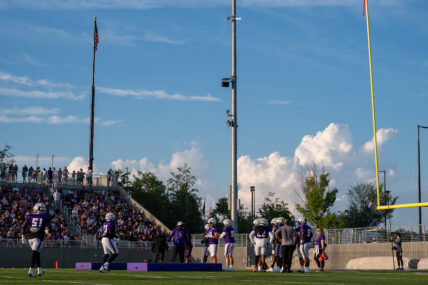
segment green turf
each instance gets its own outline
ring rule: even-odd
[[[268,272],[264,273],[255,273],[248,271],[224,272],[140,272],[114,271],[104,274],[94,271],[77,271],[73,269],[45,269],[45,275],[41,277],[28,278],[26,269],[0,269],[0,284],[83,284],[87,285],[144,284],[183,284],[187,285],[196,284],[215,284],[228,285],[247,284],[251,282],[258,285],[269,284],[377,284],[375,285],[386,284],[391,285],[398,284],[402,285],[413,284],[428,284],[428,272],[329,272],[304,274],[298,273],[285,274]]]

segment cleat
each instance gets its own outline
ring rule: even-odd
[[[28,272],[28,276],[31,277],[36,277],[36,276],[31,268]]]
[[[253,272],[257,272],[257,268],[253,268],[252,271]]]
[[[307,268],[305,268],[304,272],[306,273],[310,273],[311,271],[308,266]]]
[[[273,268],[271,267],[266,270],[268,272],[275,272]]]
[[[99,270],[101,274],[102,273],[106,273],[104,265],[102,265]]]
[[[38,276],[42,276],[44,273],[42,269],[40,267],[38,270]]]

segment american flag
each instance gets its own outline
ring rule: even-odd
[[[97,24],[95,20],[94,35],[94,50],[97,50],[97,46],[99,42],[98,32],[97,25]]]

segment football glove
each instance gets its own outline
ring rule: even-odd
[[[22,236],[21,241],[24,246],[26,244],[26,240],[25,236]]]

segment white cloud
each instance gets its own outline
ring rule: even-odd
[[[147,99],[152,98],[166,100],[189,101],[198,101],[217,102],[221,99],[213,97],[209,94],[205,96],[187,96],[177,93],[173,94],[169,94],[163,90],[154,90],[134,89],[136,90],[128,89],[114,89],[110,88],[98,87],[97,90],[102,93],[117,96],[131,96],[135,97],[139,99]]]
[[[58,108],[54,108],[50,109],[43,107],[39,107],[33,106],[35,107],[20,108],[22,109],[16,108],[9,109],[1,108],[0,109],[0,114],[9,115],[41,115],[52,114],[56,114],[60,111],[59,110]]]
[[[27,85],[31,86],[32,84],[31,80],[27,77],[14,76],[8,73],[2,72],[0,70],[0,80],[5,81],[11,81],[11,82],[23,85]]]
[[[53,87],[58,87],[73,88],[74,86],[68,83],[54,83],[47,79],[32,80],[29,78],[25,76],[15,76],[5,72],[0,71],[0,80],[2,81],[15,83],[19,85],[32,86]]]
[[[379,149],[386,141],[387,141],[394,137],[398,134],[398,130],[391,128],[386,129],[382,128],[377,130],[376,134],[377,140],[377,145]],[[374,142],[373,138],[369,141],[364,144],[364,150],[368,152],[373,152],[374,150]]]
[[[50,67],[49,65],[33,58],[27,54],[23,54],[21,57],[22,60],[27,63],[35,66],[44,67]]]
[[[76,95],[71,91],[51,91],[29,90],[23,90],[12,88],[6,88],[0,87],[0,96],[6,96],[17,97],[37,99],[56,99],[61,98],[75,100],[80,100],[86,96],[83,94]]]
[[[268,196],[268,192],[275,192],[276,196],[288,203],[291,210],[295,211],[295,205],[300,202],[296,194],[299,189],[299,173],[304,169],[311,166],[314,161],[319,165],[323,165],[330,174],[331,181],[330,186],[339,188],[337,201],[340,208],[345,204],[347,189],[357,182],[375,182],[375,172],[372,154],[366,152],[363,147],[354,147],[352,135],[347,125],[332,123],[328,126],[314,135],[304,136],[292,157],[283,156],[278,152],[274,152],[266,156],[253,158],[247,155],[239,156],[238,164],[239,199],[247,208],[250,204],[250,186],[256,186],[256,201],[257,207],[261,205],[264,197]],[[129,160],[119,159],[111,163],[112,167],[118,169],[128,167],[132,174],[136,174],[137,170],[150,171],[165,181],[169,176],[169,172],[186,163],[192,168],[192,172],[198,179],[198,185],[202,197],[207,197],[206,208],[213,207],[215,201],[227,193],[227,189],[219,190],[217,184],[209,180],[210,164],[204,157],[197,143],[192,143],[190,149],[174,153],[168,163],[161,162],[157,164],[151,162],[145,157],[139,160]],[[383,164],[389,176],[393,178],[396,176],[396,170],[388,164],[387,158],[383,157]]]
[[[145,33],[144,36],[144,40],[154,42],[164,43],[176,45],[184,44],[184,42],[182,41],[173,40],[165,36],[151,33]]]
[[[300,171],[312,166],[313,161],[320,166],[324,166],[326,171],[330,173],[330,187],[335,187],[339,189],[338,200],[339,204],[343,206],[347,189],[357,182],[375,182],[375,172],[372,154],[368,153],[362,148],[354,148],[352,135],[347,125],[331,123],[328,127],[314,135],[305,135],[296,149],[294,157],[281,156],[278,152],[259,158],[252,158],[248,156],[241,156],[238,161],[238,181],[240,185],[239,197],[244,204],[250,205],[250,195],[249,186],[256,185],[256,198],[258,207],[263,202],[262,198],[267,196],[269,192],[274,192],[281,199],[288,203],[293,211],[296,204],[300,202],[296,194],[299,189],[298,179]],[[383,164],[389,176],[394,177],[397,172],[387,163],[387,158],[383,157]],[[385,141],[392,137],[388,136]]]
[[[308,135],[304,136],[301,143],[295,152],[295,156],[301,165],[309,165],[313,163],[322,164],[327,167],[331,167],[337,169],[343,166],[343,162],[338,161],[338,158],[351,152],[353,146],[352,143],[352,136],[347,125],[343,125],[332,123],[323,131],[319,131],[315,136]]]
[[[83,157],[79,156],[77,157],[75,157],[67,167],[69,171],[79,171],[81,168],[84,172],[85,171],[88,169],[89,165],[88,160]]]
[[[286,105],[291,103],[291,101],[282,101],[270,100],[272,101],[268,101],[267,104],[280,105]]]

